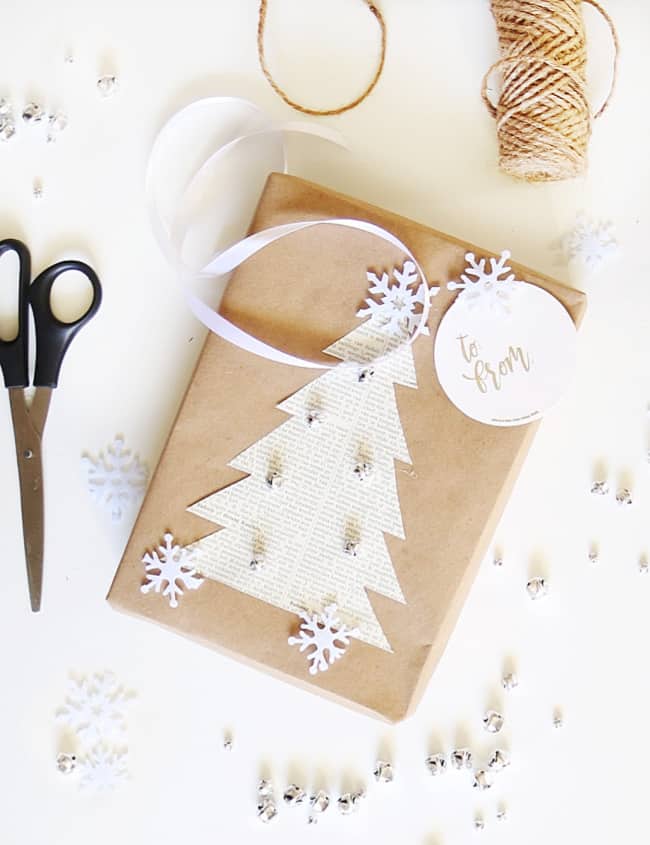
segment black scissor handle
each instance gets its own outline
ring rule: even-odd
[[[16,253],[19,263],[18,329],[16,337],[10,341],[0,340],[0,366],[2,370],[6,387],[26,387],[28,383],[28,322],[27,318],[28,302],[28,289],[31,277],[31,260],[29,251],[26,245],[17,239],[8,238],[0,241],[0,256],[10,251]]]
[[[36,334],[36,363],[33,386],[53,388],[57,386],[60,369],[68,346],[81,328],[95,315],[101,304],[102,290],[98,276],[90,266],[82,262],[74,260],[65,260],[57,263],[45,269],[31,284],[28,295],[34,318]],[[93,290],[93,299],[87,311],[75,321],[67,323],[61,321],[53,314],[50,298],[52,287],[59,276],[71,270],[81,272],[89,281]]]

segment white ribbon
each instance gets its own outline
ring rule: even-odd
[[[249,258],[277,240],[317,225],[334,225],[365,232],[380,238],[402,251],[414,264],[422,281],[421,287],[423,307],[416,328],[403,343],[411,344],[425,329],[430,308],[429,296],[439,292],[437,288],[429,289],[425,275],[417,260],[405,244],[384,228],[363,220],[338,218],[299,221],[269,228],[251,235],[216,253],[198,273],[184,262],[183,251],[191,225],[188,212],[189,200],[196,189],[207,176],[208,170],[249,139],[269,137],[270,144],[277,144],[275,159],[269,171],[287,172],[286,132],[310,134],[341,146],[346,146],[338,132],[303,122],[274,123],[254,104],[235,97],[213,97],[194,102],[177,113],[163,126],[154,142],[147,169],[146,180],[147,202],[154,235],[162,251],[178,272],[185,284],[185,293],[192,312],[211,331],[244,350],[279,363],[306,368],[325,369],[337,366],[340,361],[330,365],[293,356],[262,341],[228,321],[192,290],[192,281],[201,278],[227,279],[230,273]],[[172,134],[179,128],[188,124],[193,112],[213,109],[231,111],[235,126],[229,129],[224,119],[225,139],[198,167],[185,186],[169,220],[165,220],[159,196],[159,188],[166,183],[163,177],[164,150]],[[216,196],[214,202],[227,203],[227,196]]]

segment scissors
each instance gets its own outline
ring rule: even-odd
[[[17,239],[0,239],[0,257],[8,252],[15,252],[19,262],[18,329],[16,337],[10,341],[0,340],[0,363],[9,397],[13,424],[20,488],[23,534],[31,609],[36,612],[40,611],[43,576],[44,514],[42,472],[42,438],[53,390],[57,387],[61,365],[70,343],[82,327],[95,315],[101,304],[102,290],[98,277],[92,268],[83,262],[72,260],[62,261],[46,268],[31,282],[31,258],[27,246]],[[92,302],[84,314],[73,322],[62,322],[53,313],[50,300],[53,284],[62,274],[72,270],[81,272],[89,281],[93,292]],[[28,307],[33,313],[36,342],[36,357],[33,384],[35,389],[31,405],[27,403],[24,388],[30,386],[28,365],[29,331]]]

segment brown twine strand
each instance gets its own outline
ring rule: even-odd
[[[490,0],[497,27],[501,57],[488,71],[483,80],[482,97],[491,115],[496,118],[500,168],[514,177],[530,181],[548,181],[572,178],[586,170],[587,149],[592,123],[591,109],[586,92],[586,74],[587,52],[580,0]],[[612,83],[605,101],[593,118],[601,117],[610,102],[617,78],[619,42],[613,21],[596,0],[581,0],[591,5],[603,16],[611,31],[615,49]],[[502,73],[501,92],[496,106],[488,97],[488,82],[497,69]]]
[[[371,81],[364,91],[355,99],[340,107],[328,109],[319,109],[307,107],[291,99],[287,93],[277,84],[268,67],[265,56],[264,39],[268,0],[260,0],[257,36],[257,42],[258,56],[262,72],[273,89],[287,105],[304,114],[315,116],[331,116],[341,114],[354,108],[366,99],[375,87],[382,73],[385,61],[386,47],[386,27],[384,19],[379,9],[369,0],[363,0],[376,20],[380,29],[381,41],[379,61]]]

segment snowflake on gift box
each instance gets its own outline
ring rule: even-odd
[[[393,274],[395,282],[391,283],[389,275],[385,272],[379,278],[374,272],[368,271],[367,278],[370,283],[369,292],[372,296],[365,300],[366,305],[358,311],[356,316],[360,318],[369,317],[377,319],[377,325],[390,334],[409,336],[414,333],[421,321],[425,298],[436,295],[440,289],[436,287],[428,288],[424,282],[418,284],[420,278],[413,261],[405,261],[402,270],[394,267]],[[423,333],[428,333],[425,326]]]
[[[147,593],[153,590],[169,598],[169,603],[172,608],[176,608],[178,604],[177,596],[183,596],[183,591],[181,586],[187,589],[195,590],[199,588],[203,582],[203,578],[196,572],[192,565],[195,554],[192,550],[175,544],[173,536],[170,532],[164,534],[165,546],[159,545],[157,551],[147,552],[141,560],[145,564],[147,581],[141,587],[142,593]]]
[[[98,745],[86,754],[79,762],[78,766],[80,774],[79,788],[83,790],[102,791],[110,790],[121,784],[128,778],[127,761],[127,756],[126,752],[114,749],[109,749],[103,745]]]
[[[93,744],[103,740],[115,739],[121,740],[125,730],[125,709],[131,697],[116,679],[112,672],[69,680],[67,697],[64,705],[57,713],[57,720],[71,729],[87,744]]]
[[[323,613],[312,613],[302,612],[298,615],[303,620],[297,637],[289,637],[288,641],[289,645],[300,645],[300,653],[310,649],[314,649],[306,656],[310,662],[309,673],[313,675],[325,671],[345,654],[351,638],[359,635],[359,630],[355,628],[351,629],[341,622],[337,615],[337,607],[334,603],[324,607]]]
[[[106,457],[102,451],[97,458],[86,455],[82,456],[82,461],[87,473],[87,486],[91,495],[96,502],[110,511],[114,521],[120,521],[128,505],[139,503],[148,480],[148,467],[140,461],[137,455],[132,456],[130,450],[124,448],[124,439],[118,435],[108,447]]]
[[[464,255],[468,265],[459,282],[452,281],[447,284],[448,290],[461,290],[458,299],[471,310],[478,310],[483,313],[494,313],[509,314],[511,309],[512,298],[516,291],[517,282],[507,262],[512,254],[505,249],[498,258],[490,257],[490,270],[486,269],[486,259],[482,258],[478,261],[471,252]]]
[[[619,248],[611,221],[603,221],[591,220],[586,215],[582,214],[578,216],[574,229],[564,239],[564,250],[568,261],[576,261],[582,264],[590,271],[597,271],[610,258],[618,253]]]

